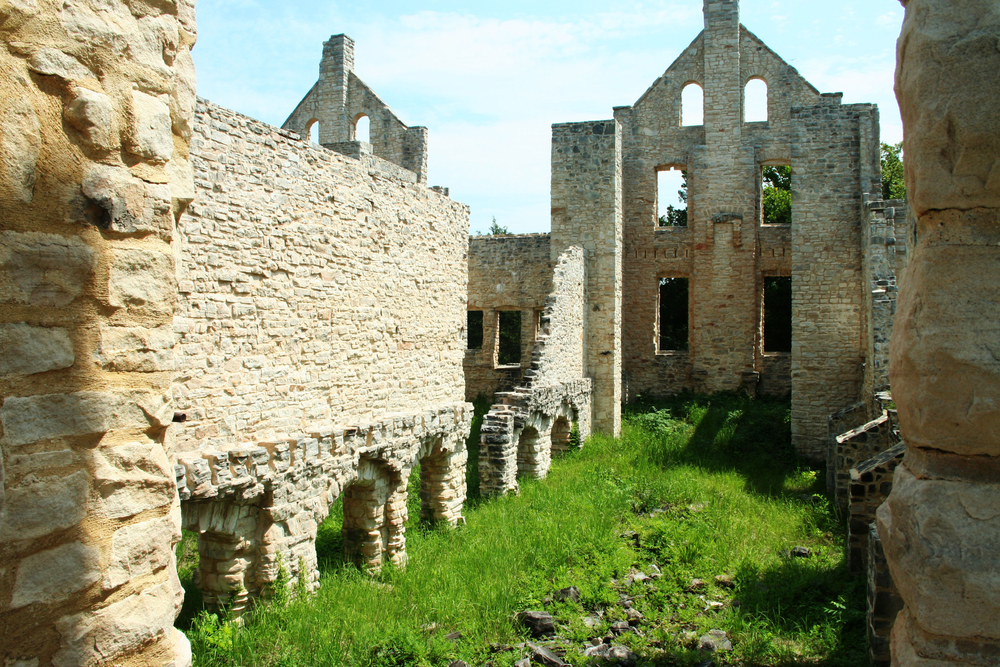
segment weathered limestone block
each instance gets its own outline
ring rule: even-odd
[[[173,500],[174,489],[173,470],[162,448],[151,442],[145,443],[136,442],[114,447],[100,447],[93,452],[94,485],[99,494],[102,513],[111,518],[126,518],[148,510],[169,506]]]
[[[11,608],[18,608],[35,603],[47,604],[63,601],[77,592],[86,588],[101,579],[100,554],[96,548],[80,542],[72,542],[28,557],[22,560],[18,567],[11,604]]]
[[[197,100],[196,93],[196,72],[190,49],[185,46],[179,49],[174,63],[175,67],[176,84],[173,92],[170,97],[169,105],[174,133],[189,142],[192,135],[192,127]]]
[[[69,81],[85,79],[96,79],[97,77],[94,73],[72,56],[54,48],[48,47],[43,47],[32,54],[28,61],[28,66],[31,71],[48,76],[56,76]]]
[[[105,214],[99,222],[100,226],[122,233],[150,231],[158,234],[163,240],[168,241],[172,238],[173,222],[171,211],[172,188],[166,185],[149,183],[135,177],[123,168],[104,165],[95,165],[83,180],[82,191],[89,201],[97,205]]]
[[[116,250],[110,272],[109,289],[109,303],[115,307],[133,309],[141,308],[164,314],[173,312],[176,295],[176,286],[173,257],[164,253],[128,248]]]
[[[895,87],[906,132],[904,147],[908,199],[919,217],[931,209],[1000,208],[1000,107],[997,103],[997,92],[1000,88],[1000,49],[997,45],[1000,18],[993,0],[908,0],[906,14],[897,48],[898,62]]]
[[[7,444],[17,446],[63,436],[76,436],[103,433],[116,429],[145,429],[151,426],[165,426],[172,421],[170,398],[152,392],[136,391],[119,393],[97,392],[79,392],[71,394],[50,394],[28,397],[10,397],[5,400],[0,412]]]
[[[107,590],[117,588],[134,578],[148,574],[174,564],[171,556],[173,544],[180,538],[174,534],[178,531],[171,516],[127,526],[116,531],[113,536],[110,559],[104,573],[102,586]]]
[[[129,152],[146,159],[153,163],[165,163],[173,156],[172,124],[168,105],[158,98],[133,90],[128,129],[126,139]]]
[[[113,106],[108,96],[85,88],[78,87],[73,90],[72,97],[65,107],[64,114],[67,123],[79,131],[88,147],[99,152],[109,152],[120,147],[120,132],[117,127],[117,120]]]
[[[878,517],[887,555],[892,565],[893,578],[911,613],[919,618],[920,626],[929,633],[957,637],[1000,637],[1000,577],[996,569],[996,556],[1000,551],[1000,483],[980,484],[961,481],[918,479],[903,463],[895,471],[892,493],[878,513]]]
[[[40,327],[22,324],[0,324],[0,349],[4,350],[4,354],[0,358],[0,374],[19,373],[27,375],[71,367],[76,359],[68,329]]]
[[[36,176],[37,163],[42,144],[41,127],[36,113],[29,100],[22,98],[12,98],[0,103],[0,194],[8,193],[16,199],[29,204],[32,200]]]
[[[174,640],[172,627],[174,619],[173,592],[168,582],[144,590],[140,594],[131,596],[103,608],[66,616],[58,620],[55,626],[62,638],[61,648],[54,657],[52,663],[55,667],[90,667],[98,665],[110,664],[113,660],[164,637]]]
[[[95,360],[106,370],[126,372],[153,372],[174,370],[175,366],[173,352],[174,338],[171,324],[155,328],[102,326],[101,333],[100,346],[95,354]]]
[[[23,540],[41,537],[77,525],[87,515],[90,486],[88,473],[80,471],[61,478],[48,478],[20,487],[6,487],[5,498],[5,513],[0,516],[0,537],[4,540]]]
[[[892,344],[892,384],[904,437],[910,444],[968,455],[1000,455],[1000,272],[996,271],[1000,257],[1000,209],[976,209],[968,211],[953,210],[928,212],[920,219],[918,250],[907,271],[907,283],[901,293]]]
[[[22,233],[3,231],[0,235],[0,299],[6,302],[20,303],[43,307],[63,307],[72,302],[80,293],[96,267],[95,251],[76,238],[40,233]]]

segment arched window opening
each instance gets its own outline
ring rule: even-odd
[[[355,140],[370,143],[370,121],[369,117],[365,115],[360,115],[355,122]]]
[[[307,129],[307,133],[311,142],[315,144],[320,144],[320,126],[319,121],[314,119],[308,124]]]
[[[768,85],[763,79],[757,78],[749,80],[745,87],[744,98],[744,122],[766,122],[768,119]]]
[[[696,83],[689,83],[683,88],[681,99],[682,103],[681,120],[681,126],[699,126],[704,124],[704,93],[702,87]]]
[[[688,184],[686,171],[678,166],[658,168],[657,175],[657,227],[669,227],[688,226]]]

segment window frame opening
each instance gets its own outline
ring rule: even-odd
[[[686,276],[668,276],[657,277],[658,285],[656,323],[656,354],[673,354],[690,352],[690,279]]]
[[[655,229],[684,228],[689,227],[689,206],[688,202],[689,190],[687,166],[678,164],[667,164],[659,166],[655,169],[656,177],[656,218]],[[672,201],[669,192],[677,187],[675,199],[678,204],[682,204],[683,208],[669,204],[665,208],[660,205],[665,201]],[[679,174],[680,180],[670,175],[675,172]]]
[[[314,118],[309,121],[306,126],[305,133],[306,138],[313,144],[320,145],[320,132],[321,126],[319,120]]]
[[[773,275],[764,277],[762,282],[761,315],[761,352],[767,355],[791,353],[793,337],[792,300],[792,276]]]
[[[365,113],[359,113],[354,119],[352,126],[352,130],[353,140],[371,144],[371,119],[369,115]],[[366,122],[362,123],[363,119]]]
[[[497,311],[496,330],[496,367],[520,367],[523,351],[522,328],[522,311],[517,309],[505,309]],[[516,357],[514,356],[515,340],[514,332],[516,332]]]
[[[704,102],[704,88],[698,81],[688,81],[682,86],[681,93],[680,118],[679,123],[681,127],[697,127],[704,126],[705,107]],[[698,91],[698,95],[696,97],[691,87],[696,87]]]
[[[765,226],[788,226],[792,224],[793,205],[792,198],[792,190],[794,174],[791,163],[763,163],[760,167],[760,225]]]
[[[482,351],[485,340],[485,312],[480,309],[468,309],[467,314],[466,333],[467,345],[466,349],[469,351]],[[478,340],[478,346],[473,344]],[[474,321],[478,319],[478,323]]]
[[[743,93],[743,123],[767,123],[769,119],[769,86],[765,78],[761,76],[753,76],[748,79],[744,86]],[[763,99],[761,100],[760,92],[753,89],[759,89],[758,83],[763,85]]]

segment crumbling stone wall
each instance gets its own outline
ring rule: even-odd
[[[353,158],[307,143],[294,134],[199,100],[191,149],[198,197],[178,223],[180,299],[174,324],[178,373],[174,388],[176,409],[187,417],[175,434],[185,525],[199,532],[200,583],[210,603],[227,603],[238,611],[277,579],[280,558],[293,578],[305,577],[309,586],[317,584],[315,533],[335,500],[344,496],[347,556],[368,567],[405,560],[405,501],[410,470],[421,462],[425,518],[457,523],[465,496],[465,442],[472,417],[464,402],[462,331],[465,321],[468,208],[417,182],[416,174],[364,152]]]
[[[904,124],[907,194],[918,225],[917,240],[900,291],[890,353],[891,383],[907,453],[895,473],[891,495],[878,511],[878,526],[893,579],[905,603],[892,630],[893,665],[995,665],[1000,657],[1000,587],[995,564],[1000,542],[1000,354],[1000,191],[1000,104],[996,104],[1000,81],[1000,15],[992,0],[908,0],[897,53],[896,90]]]
[[[468,309],[483,311],[483,344],[481,349],[466,349],[464,365],[467,400],[474,400],[480,393],[491,397],[496,391],[509,391],[519,384],[525,371],[530,365],[545,301],[552,289],[552,266],[550,262],[550,238],[548,234],[470,236],[468,258]],[[498,360],[498,315],[500,310],[519,310],[521,314],[521,358],[518,366],[501,366]]]
[[[357,141],[356,128],[359,118],[366,115],[370,121],[370,143],[375,155],[415,173],[419,183],[426,182],[428,150],[427,145],[427,127],[407,127],[374,92],[354,73],[354,41],[343,34],[333,36],[324,45],[318,81],[288,118],[282,127],[309,138],[312,123],[319,123],[319,143],[334,150],[352,150],[350,143]]]
[[[586,317],[585,268],[584,250],[579,247],[571,247],[559,257],[552,275],[552,291],[545,301],[545,308],[540,318],[538,339],[534,347],[531,366],[524,374],[523,383],[512,391],[496,393],[497,402],[484,417],[479,455],[480,489],[484,495],[496,495],[518,491],[518,477],[544,478],[547,474],[553,454],[568,450],[572,427],[577,426],[581,443],[589,436],[592,426],[592,380],[583,376],[585,355],[584,324]]]
[[[629,399],[639,393],[666,394],[687,390],[713,391],[742,389],[776,395],[793,394],[793,439],[799,452],[820,459],[827,454],[826,416],[860,396],[864,355],[862,347],[863,258],[860,234],[863,196],[878,189],[878,111],[871,105],[841,105],[841,96],[821,94],[741,24],[737,1],[706,1],[704,30],[632,107],[615,107],[614,120],[553,126],[552,193],[552,251],[580,241],[588,252],[588,295],[595,303],[587,324],[588,374],[595,378],[595,407],[598,423],[616,424],[611,404],[622,397],[618,379],[624,375]],[[763,279],[790,275],[793,285],[792,352],[763,352]],[[689,279],[688,350],[658,350],[659,280],[679,277]],[[792,165],[792,225],[763,224],[761,166]],[[685,170],[688,178],[688,225],[660,228],[657,215],[657,171],[669,168]],[[743,122],[744,88],[751,79],[763,79],[768,84],[768,121]],[[702,87],[705,96],[703,126],[681,126],[682,89],[693,82]]]
[[[0,272],[0,482],[0,662],[6,665],[192,664],[188,641],[172,627],[182,596],[171,549],[180,536],[180,516],[167,427],[171,422],[170,384],[174,365],[171,325],[176,300],[174,222],[194,194],[188,157],[196,79],[190,53],[196,37],[193,0],[164,3],[68,0],[0,2]]]

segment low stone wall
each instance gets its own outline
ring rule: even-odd
[[[473,416],[465,403],[421,412],[387,415],[377,422],[324,428],[310,433],[252,443],[230,449],[201,451],[198,457],[180,457],[176,470],[186,529],[198,532],[200,559],[198,582],[209,606],[225,604],[239,614],[251,598],[268,593],[284,565],[293,580],[305,578],[308,589],[316,588],[319,578],[315,545],[318,525],[325,520],[334,501],[343,496],[346,559],[375,570],[385,562],[405,563],[405,535],[407,484],[413,466],[421,465],[421,519],[458,524],[465,498],[466,441]]]
[[[891,492],[893,475],[896,467],[902,459],[906,451],[906,443],[899,443],[850,470],[850,491],[848,529],[849,568],[853,573],[863,572],[866,566],[865,561],[868,551],[867,543],[871,524],[875,521],[878,508]]]
[[[573,426],[578,428],[581,442],[590,435],[592,420],[592,381],[584,376],[583,324],[585,319],[584,256],[582,247],[572,246],[560,255],[552,275],[552,293],[545,299],[545,309],[539,320],[540,332],[533,351],[531,366],[524,374],[524,384],[509,392],[496,393],[497,402],[484,417],[479,455],[480,489],[484,495],[498,495],[518,490],[517,478],[523,476],[541,478],[547,475],[553,452],[567,451]]]
[[[836,473],[836,481],[834,489],[835,500],[839,508],[846,510],[850,502],[851,470],[856,467],[895,445],[898,441],[888,412],[884,411],[880,417],[836,437],[836,451],[833,460]]]

